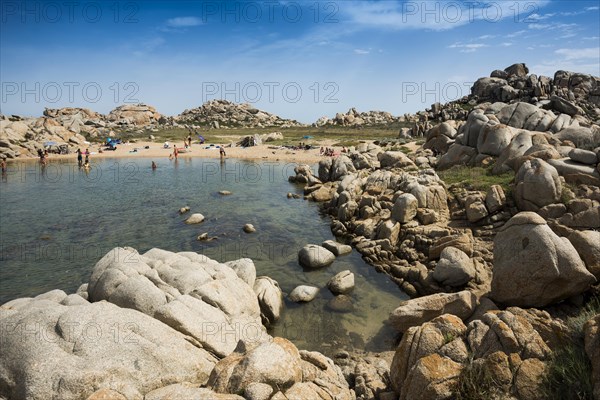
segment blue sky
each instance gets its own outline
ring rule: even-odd
[[[423,109],[436,101],[446,102],[467,94],[473,80],[516,62],[526,62],[532,74],[551,75],[561,69],[600,75],[600,1],[556,1],[546,0],[481,2],[445,1],[204,1],[200,2],[116,1],[4,1],[0,2],[0,49],[1,113],[40,116],[45,107],[81,106],[105,113],[121,104],[139,101],[152,105],[165,115],[174,115],[214,97],[249,103],[281,116],[307,122],[355,107],[360,111],[385,110],[397,115]]]

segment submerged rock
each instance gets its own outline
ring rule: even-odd
[[[319,288],[305,285],[301,285],[294,288],[288,297],[291,301],[296,302],[309,302],[313,300],[317,296],[319,292]]]

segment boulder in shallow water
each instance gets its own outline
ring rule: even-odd
[[[195,213],[193,214],[185,220],[185,223],[188,224],[197,224],[203,222],[205,218],[201,213]]]
[[[266,276],[262,276],[257,278],[254,284],[254,292],[256,293],[261,311],[261,317],[264,324],[268,326],[279,320],[282,311],[284,307],[283,295],[278,283],[273,279]]]
[[[331,264],[336,258],[334,254],[330,251],[323,247],[314,244],[310,244],[305,246],[299,251],[298,256],[299,262],[303,267],[312,268],[319,268],[327,266]]]
[[[312,286],[305,285],[301,285],[294,288],[288,297],[291,301],[296,302],[309,302],[313,300],[317,296],[319,292],[319,288]]]
[[[336,242],[332,240],[327,240],[322,243],[322,246],[333,253],[336,257],[342,255],[348,254],[352,252],[352,248],[351,246]]]
[[[348,270],[346,270],[337,274],[331,278],[327,285],[331,292],[335,295],[344,294],[348,293],[353,290],[355,285],[354,274]]]

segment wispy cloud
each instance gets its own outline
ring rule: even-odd
[[[203,23],[201,19],[196,17],[190,16],[186,16],[184,17],[179,17],[168,19],[165,24],[167,27],[174,28],[185,28],[197,26],[201,25]]]
[[[476,51],[481,48],[489,47],[490,46],[482,43],[470,43],[466,44],[460,43],[455,43],[453,44],[448,46],[448,48],[455,48],[460,49],[460,52],[465,53],[471,53]]]
[[[593,6],[589,7],[587,7],[586,6],[585,11],[593,11],[600,10],[600,7],[598,6]]]
[[[340,11],[346,14],[353,24],[377,29],[405,30],[418,29],[441,31],[452,29],[478,21],[495,23],[499,20],[515,17],[514,3],[508,2],[497,2],[493,3],[477,2],[452,2],[449,7],[442,2],[419,1],[403,2],[394,2],[352,1],[344,4]],[[539,9],[550,3],[550,0],[532,0],[527,4]],[[518,15],[527,14],[530,8],[524,7]]]
[[[149,39],[141,41],[139,48],[132,53],[136,56],[140,57],[152,52],[156,49],[161,46],[166,42],[164,38],[159,36]]]
[[[354,53],[360,55],[365,55],[370,54],[370,50],[360,49],[354,49]]]
[[[509,47],[513,45],[513,43],[511,42],[504,42],[500,44],[500,46],[505,47]]]
[[[534,13],[527,17],[527,21],[533,22],[534,21],[538,21],[548,19],[556,15],[555,13],[540,14]]]
[[[526,30],[520,30],[506,35],[507,38],[512,38],[520,36],[527,32]]]
[[[555,51],[555,53],[564,57],[564,59],[569,60],[592,59],[596,59],[600,58],[600,56],[598,48],[590,48],[570,49],[562,48],[564,49],[559,49]]]

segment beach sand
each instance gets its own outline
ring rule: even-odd
[[[333,140],[323,140],[311,144],[317,148],[309,150],[293,150],[268,144],[264,144],[247,148],[239,147],[229,147],[225,143],[226,158],[262,160],[304,163],[309,164],[314,164],[327,157],[320,154],[320,147],[332,147]],[[94,159],[107,158],[122,158],[126,157],[137,158],[147,158],[157,161],[167,158],[173,153],[173,146],[165,150],[162,143],[150,142],[138,142],[117,145],[117,149],[113,151],[105,150],[100,154],[99,150],[102,146],[94,143],[89,145],[91,163]],[[178,143],[179,155],[180,159],[191,157],[211,158],[216,159],[220,158],[219,149],[214,145],[193,143],[190,148],[184,149],[181,143]],[[49,161],[61,159],[72,159],[75,163],[78,155],[74,152],[66,155],[49,154]],[[412,142],[404,145],[414,151],[419,147],[416,143]],[[21,157],[10,161],[34,160],[38,157]],[[333,147],[337,155],[341,151],[342,147]],[[87,147],[81,147],[83,153]]]

